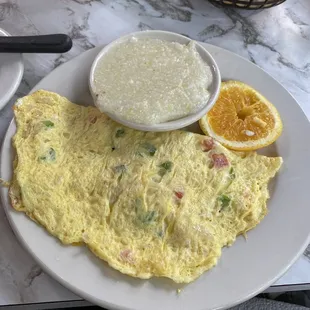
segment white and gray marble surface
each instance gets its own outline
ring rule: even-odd
[[[254,62],[274,77],[286,87],[297,100],[310,119],[310,0],[290,0],[279,6],[268,10],[250,11],[243,11],[217,7],[204,0],[52,0],[0,0],[0,27],[14,35],[46,34],[51,33],[67,33],[72,37],[74,44],[71,51],[62,55],[24,55],[25,70],[24,77],[15,97],[0,113],[0,135],[2,139],[9,123],[13,116],[11,106],[15,99],[28,93],[39,80],[60,64],[95,46],[107,43],[124,34],[138,30],[155,29],[172,31],[184,34],[194,39],[210,43],[232,51]],[[30,255],[22,248],[15,237],[1,207],[0,209],[0,305],[75,300],[81,299],[55,281],[41,270]],[[271,290],[280,290],[279,285],[291,285],[292,289],[305,288],[302,284],[310,283],[310,246],[307,251],[277,283]]]

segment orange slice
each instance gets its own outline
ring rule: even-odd
[[[235,150],[246,151],[255,150],[271,144],[279,137],[282,131],[282,121],[276,108],[264,97],[254,89],[244,83],[237,81],[228,81],[222,83],[219,98],[213,107],[199,122],[200,127],[204,133],[212,137],[228,148]]]

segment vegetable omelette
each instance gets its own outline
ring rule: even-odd
[[[170,278],[179,283],[186,283],[192,281],[216,264],[222,247],[233,244],[237,236],[256,226],[267,213],[266,202],[269,197],[267,184],[281,166],[282,158],[270,158],[254,153],[240,154],[229,151],[209,137],[183,131],[174,131],[162,133],[143,132],[130,129],[117,124],[94,107],[85,107],[74,104],[57,94],[41,90],[18,100],[14,108],[17,127],[13,142],[17,154],[14,163],[14,174],[9,193],[14,208],[27,214],[30,218],[43,226],[64,244],[86,244],[93,253],[114,268],[128,275],[145,279],[153,276]]]

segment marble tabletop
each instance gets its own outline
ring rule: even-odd
[[[310,119],[310,25],[309,21],[310,11],[310,0],[290,0],[279,6],[268,10],[250,11],[243,11],[217,7],[204,0],[56,0],[52,1],[32,0],[0,0],[0,26],[13,35],[23,35],[57,33],[66,33],[72,37],[74,44],[71,51],[62,55],[24,55],[25,72],[22,82],[14,98],[0,113],[0,135],[2,139],[9,123],[13,116],[11,107],[15,99],[28,93],[39,80],[60,64],[95,46],[107,43],[124,34],[138,30],[157,29],[177,32],[198,40],[222,47],[243,56],[261,67],[286,87],[297,100]],[[62,286],[42,271],[32,258],[19,244],[10,227],[2,208],[0,209],[0,305],[79,300],[81,299]],[[270,290],[310,288],[310,245],[305,253],[292,267]]]

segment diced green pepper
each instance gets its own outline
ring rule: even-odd
[[[125,165],[121,165],[114,167],[115,172],[120,174],[118,177],[118,181],[120,181],[122,179],[123,175],[126,171],[127,169]]]
[[[125,130],[122,128],[117,130],[115,136],[117,137],[115,138],[123,137],[125,134]]]
[[[163,163],[159,166],[163,168],[168,172],[171,172],[173,165],[174,164],[170,161],[167,161]]]
[[[231,199],[232,198],[230,198],[226,195],[223,194],[219,196],[218,199],[221,203],[221,210],[222,210],[229,206]]]
[[[48,120],[41,122],[48,128],[54,127],[54,123],[52,121]]]
[[[48,152],[48,155],[51,161],[54,161],[56,158],[56,153],[54,149],[52,148],[50,148]]]
[[[153,211],[149,211],[145,212],[141,217],[140,215],[140,219],[144,224],[148,225],[152,223],[154,221],[156,217],[156,212],[154,209]]]
[[[163,238],[164,236],[164,232],[162,231],[158,231],[160,232],[157,232],[158,237]]]
[[[149,211],[145,211],[143,204],[143,199],[141,198],[136,198],[135,203],[135,211],[137,215],[137,220],[138,218],[139,222],[145,225],[149,225],[154,222],[157,216],[157,212],[155,210]]]
[[[155,146],[150,143],[146,142],[141,145],[141,146],[144,150],[149,156],[154,156],[156,151],[157,150]]]
[[[119,165],[115,167],[114,168],[115,172],[120,173],[124,173],[126,170],[126,166],[122,164],[123,165]]]
[[[158,166],[160,167],[161,167],[161,168],[158,173],[159,173],[160,176],[164,176],[167,172],[171,172],[173,165],[174,164],[170,161],[167,161]]]
[[[231,179],[235,179],[236,176],[233,168],[231,167],[229,172],[230,176]]]
[[[55,161],[56,157],[56,153],[54,149],[53,148],[49,148],[46,154],[47,155],[40,156],[39,159],[43,161]]]

